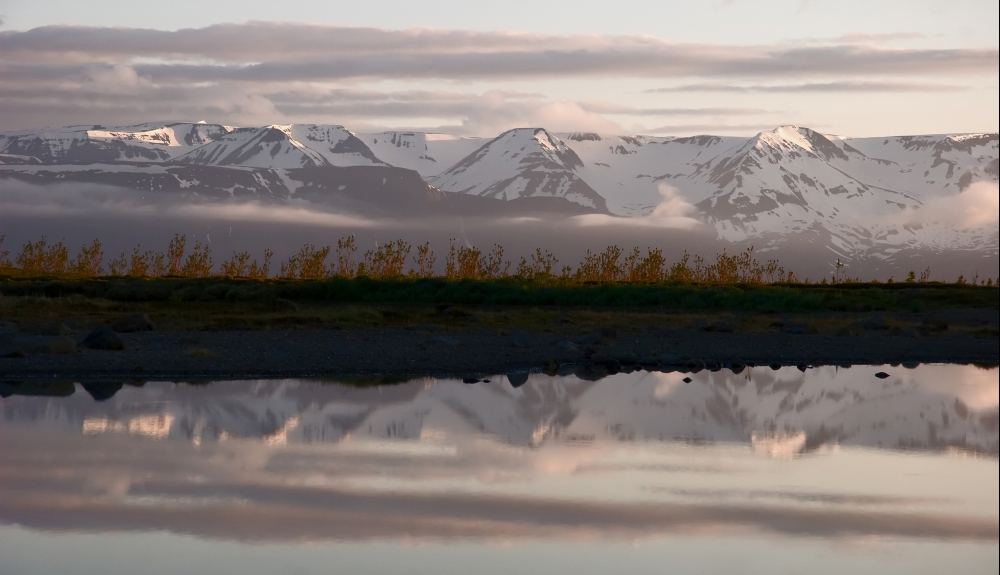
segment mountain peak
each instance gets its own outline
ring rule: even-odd
[[[433,183],[442,190],[511,200],[526,197],[561,197],[600,211],[606,211],[606,203],[603,197],[581,179],[575,171],[583,167],[583,161],[566,143],[543,128],[515,128],[501,134],[435,178]]]
[[[779,161],[782,153],[786,153],[812,155],[828,161],[835,159],[848,160],[847,153],[863,154],[849,145],[840,137],[831,137],[810,128],[794,125],[781,125],[771,130],[758,133],[751,141],[751,149],[773,156]]]

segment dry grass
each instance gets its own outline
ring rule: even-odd
[[[436,255],[428,242],[415,247],[401,239],[380,244],[376,248],[360,253],[354,235],[339,237],[335,245],[321,246],[306,244],[279,265],[277,275],[272,275],[273,250],[266,249],[260,262],[245,250],[233,253],[218,266],[214,265],[210,246],[196,241],[190,248],[184,235],[176,234],[163,252],[137,246],[128,254],[122,252],[105,263],[102,243],[96,239],[80,248],[73,257],[63,241],[50,242],[45,238],[24,244],[12,259],[0,235],[0,275],[23,277],[53,277],[90,278],[103,276],[144,278],[177,277],[199,278],[220,277],[263,280],[270,278],[309,280],[364,277],[379,280],[435,277]],[[666,261],[661,249],[632,247],[629,251],[613,244],[597,252],[588,250],[576,267],[562,265],[550,251],[539,248],[513,265],[501,245],[495,244],[486,250],[476,246],[457,245],[452,239],[444,260],[443,277],[453,281],[484,281],[506,279],[563,284],[628,283],[656,284],[661,283],[710,285],[806,285],[808,280],[801,281],[775,259],[759,260],[752,247],[735,254],[719,253],[711,260],[685,253],[675,262]],[[838,258],[830,283],[824,278],[820,283],[843,284],[860,283],[859,279],[846,277],[843,264]],[[994,285],[994,278],[959,276],[956,285]],[[929,283],[931,275],[930,269],[918,273],[910,271],[904,283]]]

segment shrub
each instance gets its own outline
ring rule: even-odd
[[[406,260],[411,250],[410,244],[400,239],[377,246],[374,250],[370,250],[365,253],[357,271],[357,275],[364,275],[378,279],[397,278],[403,276]]]
[[[190,254],[185,258],[178,275],[185,277],[207,277],[211,275],[212,269],[212,265],[211,250],[209,245],[196,241]]]
[[[81,246],[71,265],[72,274],[86,277],[95,277],[100,275],[102,270],[103,252],[103,247],[99,239],[94,239],[91,243]]]
[[[175,234],[168,245],[166,256],[167,274],[173,276],[177,276],[181,274],[186,244],[186,236],[179,234]]]
[[[326,260],[331,248],[327,246],[319,248],[311,244],[304,244],[297,253],[289,257],[281,266],[280,277],[290,279],[319,279],[327,276]]]
[[[539,248],[519,259],[513,271],[502,244],[493,244],[488,250],[472,245],[459,245],[451,238],[445,260],[443,280],[493,280],[510,278],[522,281],[550,282],[554,285],[624,283],[657,284],[661,283],[757,286],[779,284],[811,284],[785,269],[776,259],[759,260],[753,246],[734,254],[723,251],[710,261],[685,251],[678,260],[669,263],[660,248],[648,247],[643,251],[636,247],[627,250],[612,244],[597,252],[588,250],[577,266],[561,265],[551,251]],[[429,242],[414,246],[402,239],[380,244],[357,257],[358,245],[353,234],[337,238],[335,247],[306,244],[282,263],[276,277],[311,280],[333,277],[348,279],[363,276],[378,280],[402,278],[435,278],[436,257]],[[262,280],[272,277],[271,263],[274,251],[266,249],[260,262],[245,250],[235,252],[214,269],[210,245],[195,241],[189,252],[186,235],[174,234],[163,253],[136,246],[129,252],[122,252],[106,262],[109,275],[151,278],[167,275],[194,278],[218,276]],[[14,275],[96,277],[104,271],[104,251],[102,243],[96,239],[81,246],[72,259],[63,241],[51,243],[45,238],[24,244],[12,262],[8,251],[2,249],[4,237],[0,234],[0,273]],[[821,278],[820,285],[851,283],[860,283],[860,279],[847,277],[845,263],[838,258],[832,276]],[[995,278],[981,278],[978,273],[971,278],[960,274],[955,285],[995,286]],[[926,267],[922,272],[909,271],[904,280],[909,284],[930,282],[931,269]],[[335,260],[327,265],[332,252]]]
[[[15,261],[16,267],[23,273],[29,275],[56,275],[65,274],[69,269],[69,250],[62,241],[51,244],[44,237],[37,241],[25,243]]]
[[[432,277],[434,272],[435,255],[428,241],[417,246],[417,253],[414,262],[415,268],[411,274],[417,277],[424,278]]]

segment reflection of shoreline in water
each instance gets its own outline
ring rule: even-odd
[[[59,398],[12,397],[0,401],[0,422],[47,420],[88,433],[130,433],[156,438],[184,439],[200,443],[243,437],[285,443],[335,442],[359,436],[401,440],[483,434],[508,444],[537,446],[552,441],[605,439],[744,443],[763,455],[790,457],[837,445],[940,451],[956,450],[993,455],[998,454],[998,370],[956,365],[924,365],[914,369],[883,368],[893,373],[886,380],[873,377],[883,366],[821,367],[807,370],[756,368],[734,373],[726,370],[693,374],[691,384],[683,381],[685,374],[653,372],[618,374],[595,382],[533,374],[513,388],[504,375],[472,386],[449,380],[420,379],[392,386],[358,387],[300,380],[273,380],[197,385],[150,383],[140,388],[126,386],[95,401],[71,384],[61,384]]]

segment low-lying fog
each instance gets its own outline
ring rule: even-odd
[[[415,244],[430,241],[437,255],[438,267],[442,266],[450,240],[487,249],[494,243],[501,243],[512,262],[539,247],[550,251],[559,258],[559,265],[575,265],[588,248],[597,252],[610,243],[626,248],[660,247],[669,261],[677,259],[684,251],[710,259],[723,249],[731,253],[755,245],[760,260],[775,258],[801,278],[829,277],[839,257],[820,234],[803,234],[782,238],[780,246],[771,248],[763,237],[735,244],[718,239],[714,229],[687,216],[652,217],[632,219],[595,215],[564,215],[556,213],[524,217],[476,215],[370,217],[328,212],[309,204],[211,203],[135,202],[135,194],[105,187],[4,185],[0,187],[0,236],[5,236],[3,246],[13,258],[22,243],[44,237],[52,241],[62,240],[73,249],[97,237],[103,242],[106,260],[139,244],[145,249],[162,250],[176,232],[211,245],[216,265],[235,251],[244,249],[259,257],[267,247],[274,250],[276,264],[306,243],[321,245],[335,244],[338,237],[353,233],[362,252],[382,242],[400,238]],[[955,252],[936,253],[928,250],[900,250],[889,263],[875,258],[848,258],[847,276],[871,279],[903,278],[910,269],[918,272],[929,267],[932,279],[953,280],[959,276],[995,277],[999,261],[995,253]]]

